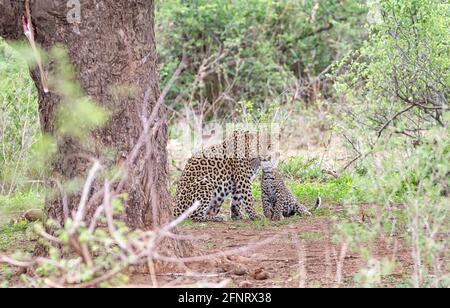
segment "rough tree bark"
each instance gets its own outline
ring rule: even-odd
[[[41,47],[47,50],[60,43],[67,49],[70,60],[76,68],[78,81],[87,94],[110,112],[111,116],[108,124],[92,133],[95,146],[87,151],[75,141],[68,138],[59,141],[58,157],[53,166],[53,176],[63,181],[77,177],[85,177],[91,163],[84,158],[86,154],[102,159],[102,150],[110,147],[117,149],[116,164],[128,157],[142,131],[141,115],[143,110],[150,113],[160,94],[157,72],[154,25],[154,0],[89,0],[81,1],[81,23],[69,23],[67,16],[71,9],[67,0],[40,0],[31,2],[31,11],[36,40]],[[151,140],[153,147],[150,156],[143,153],[132,167],[124,190],[130,195],[126,205],[126,220],[131,227],[148,229],[162,224],[171,217],[170,200],[168,189],[168,168],[166,147],[168,135],[165,119],[165,111],[162,107],[158,115],[163,123]],[[21,17],[25,15],[24,0],[0,0],[0,36],[13,41],[22,37]],[[31,74],[39,91],[39,110],[42,129],[46,133],[53,134],[55,129],[55,114],[61,98],[55,93],[44,94],[37,70],[33,70]],[[46,200],[46,213],[52,218],[62,223],[64,219],[62,202],[58,200]],[[118,86],[132,88],[135,92],[132,97],[117,98],[111,90]],[[174,242],[172,249],[179,254],[183,254],[183,244]],[[47,74],[51,77],[56,65],[50,62],[45,68]],[[69,204],[72,209],[77,205],[77,196],[69,197]],[[145,96],[148,96],[148,106],[142,108]],[[157,213],[152,213],[152,206],[156,204]]]

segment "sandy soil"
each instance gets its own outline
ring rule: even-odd
[[[217,256],[205,262],[189,263],[188,267],[193,271],[189,274],[168,272],[158,276],[161,284],[169,283],[175,286],[183,285],[217,283],[228,279],[227,287],[259,288],[264,287],[351,287],[360,286],[354,276],[362,269],[368,266],[368,262],[350,248],[343,252],[343,246],[334,243],[334,221],[329,217],[294,218],[280,223],[257,224],[249,221],[185,225],[180,228],[180,234],[203,238],[194,242],[195,249],[203,255],[226,253],[226,256]],[[373,253],[372,257],[377,260],[395,260],[396,268],[393,274],[381,278],[378,287],[397,287],[404,284],[412,267],[409,250],[400,244],[395,249],[379,238],[371,247]],[[149,284],[148,276],[136,276],[132,281],[137,284]],[[252,244],[272,239],[270,243],[256,247]],[[244,248],[250,244],[251,249]],[[241,248],[245,251],[235,252]]]
[[[176,287],[195,286],[209,287],[225,282],[223,286],[243,288],[282,287],[294,288],[301,287],[356,287],[362,285],[354,276],[364,268],[373,269],[376,265],[368,266],[368,261],[349,247],[348,249],[336,240],[335,226],[342,217],[341,206],[325,206],[326,215],[301,218],[295,217],[279,222],[253,222],[245,220],[237,222],[215,223],[186,223],[179,227],[179,233],[193,238],[193,256],[214,256],[205,261],[185,262],[189,270],[169,269],[157,276],[159,286],[172,286]],[[369,246],[372,252],[372,258],[376,260],[388,260],[395,261],[395,269],[393,273],[380,279],[376,287],[398,287],[404,285],[412,271],[411,253],[399,237],[396,247],[392,247],[380,238]],[[149,275],[132,273],[130,286],[152,286],[152,281]],[[17,244],[27,247],[32,244],[28,238],[18,239]]]

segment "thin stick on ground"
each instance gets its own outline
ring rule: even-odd
[[[291,233],[291,238],[293,242],[296,247],[298,254],[298,259],[299,281],[299,288],[302,289],[306,288],[307,284],[307,276],[306,263],[307,261],[305,252],[304,245],[297,237],[294,233]]]
[[[337,260],[336,273],[336,283],[335,287],[337,288],[341,286],[343,281],[343,273],[346,255],[347,255],[348,245],[348,243],[346,241],[342,244],[340,253]]]

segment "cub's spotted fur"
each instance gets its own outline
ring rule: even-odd
[[[279,221],[284,217],[290,217],[296,214],[301,215],[311,215],[310,211],[303,205],[298,202],[289,189],[285,185],[282,175],[275,169],[273,161],[267,160],[261,162],[263,173],[261,185],[262,189],[262,198],[264,214],[267,218],[275,221]],[[313,210],[319,208],[321,204],[321,200],[319,197]]]
[[[225,217],[218,214],[227,196],[231,194],[231,218],[237,220],[243,218],[241,207],[245,210],[251,220],[257,220],[263,218],[255,212],[253,205],[252,182],[259,172],[261,164],[261,157],[270,156],[269,152],[272,147],[272,140],[270,134],[257,131],[235,131],[232,136],[221,144],[213,146],[194,155],[188,162],[178,183],[175,201],[174,215],[179,216],[198,202],[199,208],[189,217],[195,221],[214,221],[219,222],[224,221]]]

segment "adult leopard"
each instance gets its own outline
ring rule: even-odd
[[[231,218],[236,221],[243,218],[241,207],[245,210],[251,220],[258,220],[264,218],[255,211],[253,204],[252,183],[260,169],[262,157],[270,157],[274,147],[272,135],[263,131],[237,130],[232,133],[230,138],[225,139],[222,143],[203,150],[190,158],[178,182],[174,206],[174,215],[179,216],[198,202],[198,207],[190,217],[192,220],[202,222],[208,221],[221,222],[225,221],[226,217],[219,214],[221,207],[231,193]]]

